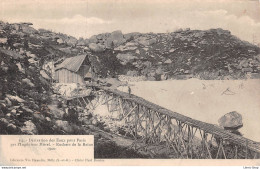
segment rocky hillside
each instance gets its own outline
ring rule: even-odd
[[[228,78],[233,79],[250,78],[259,78],[260,70],[260,49],[256,46],[244,41],[239,40],[228,31],[220,29],[213,29],[205,31],[185,29],[170,33],[159,34],[149,33],[145,34],[137,33],[123,34],[119,31],[97,35],[87,39],[77,39],[71,36],[42,29],[37,30],[33,28],[31,23],[17,23],[11,24],[0,21],[0,134],[91,134],[95,136],[95,157],[105,158],[106,153],[114,153],[108,157],[117,157],[128,156],[141,158],[141,156],[124,148],[117,147],[113,142],[106,143],[106,139],[97,131],[108,129],[106,125],[97,116],[93,116],[91,112],[78,106],[65,104],[64,99],[54,88],[49,70],[53,68],[54,64],[49,61],[53,61],[57,64],[63,61],[66,57],[70,57],[85,53],[87,54],[93,68],[101,77],[116,77],[120,79],[122,76],[145,80],[165,80],[169,78],[182,79],[193,77],[204,79],[221,79]],[[116,79],[106,78],[112,80]],[[120,149],[121,154],[118,153]]]
[[[87,131],[82,129],[81,128],[74,119],[75,117],[66,116],[65,111],[66,106],[62,101],[62,97],[54,92],[49,80],[44,78],[41,74],[37,63],[32,63],[28,61],[30,57],[21,55],[14,51],[0,48],[0,125],[0,134],[87,134]]]
[[[82,50],[81,51],[75,48],[76,42],[77,44],[77,39],[73,37],[58,33],[55,33],[48,30],[41,29],[37,30],[31,27],[32,23],[16,23],[12,24],[6,23],[0,21],[0,47],[8,50],[12,50],[22,55],[34,58],[33,60],[37,61],[41,64],[45,61],[52,59],[56,60],[61,57],[72,56],[79,54]]]
[[[86,131],[82,129],[73,121],[74,117],[70,117],[64,116],[64,107],[58,107],[58,105],[62,105],[61,100],[61,96],[55,93],[51,84],[51,79],[41,68],[45,61],[51,60],[53,58],[57,59],[68,55],[60,50],[64,47],[73,46],[72,44],[66,43],[60,45],[56,42],[57,38],[51,39],[57,35],[49,36],[51,32],[48,32],[48,36],[39,31],[32,28],[29,23],[11,24],[0,22],[0,134],[82,134],[86,134]]]
[[[98,73],[103,77],[111,76],[116,77],[119,75],[142,76],[146,79],[151,80],[164,80],[170,78],[180,79],[184,78],[196,77],[202,79],[224,79],[259,78],[260,68],[260,49],[256,46],[241,40],[234,36],[229,31],[218,28],[203,31],[201,30],[189,30],[191,29],[180,30],[170,33],[145,33],[147,34],[136,33],[122,34],[122,31],[117,31],[96,35],[88,39],[77,39],[71,36],[42,29],[37,30],[33,28],[31,23],[18,23],[12,24],[0,22],[0,45],[3,49],[12,50],[22,55],[30,57],[29,63],[37,62],[39,67],[51,60],[61,62],[64,58],[79,55],[77,54],[88,53],[91,63]]]
[[[90,50],[93,54],[98,56],[99,59],[108,57],[112,60],[116,59],[115,64],[117,67],[115,74],[120,72],[132,76],[138,76],[142,75],[151,80],[157,79],[158,80],[169,78],[180,78],[195,77],[203,79],[221,79],[225,78],[236,79],[244,78],[248,75],[256,78],[260,72],[260,48],[247,42],[243,41],[232,35],[229,31],[220,29],[212,29],[204,31],[187,29],[185,30],[179,30],[175,32],[158,34],[150,33],[145,34],[133,33],[123,35],[120,30],[110,33],[102,34],[92,37],[86,41]]]

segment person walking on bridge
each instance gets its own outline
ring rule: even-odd
[[[129,85],[128,88],[129,97],[131,97],[131,89]]]

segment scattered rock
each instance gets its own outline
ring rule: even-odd
[[[9,123],[8,120],[4,118],[1,118],[0,120],[0,124],[4,124],[6,127]]]
[[[114,50],[125,51],[127,51],[136,50],[137,48],[136,44],[131,42],[126,43],[125,45],[121,45],[116,48],[114,48]]]
[[[12,102],[9,100],[11,99],[5,98],[6,105],[9,107],[13,106],[12,105]]]
[[[113,44],[115,48],[116,47],[126,42],[126,40],[125,40],[123,35],[121,31],[117,30],[119,31],[116,31],[112,32],[110,36],[107,38],[106,43],[106,47],[109,48],[113,47]]]
[[[23,127],[21,129],[22,132],[26,134],[33,135],[38,134],[38,131],[35,125],[32,121],[28,120],[30,121],[27,121],[25,122]]]
[[[45,117],[46,121],[51,122],[51,121],[50,117],[46,117],[46,119]]]
[[[1,109],[0,110],[0,117],[4,117],[5,115]]]
[[[101,52],[105,51],[105,46],[99,44],[91,43],[89,45],[89,49],[93,51],[94,52]]]
[[[169,52],[171,53],[175,51],[175,49],[170,49]]]
[[[60,38],[58,38],[57,41],[58,44],[64,44],[64,41]]]
[[[163,63],[168,64],[172,63],[171,59],[168,59]]]
[[[155,71],[155,73],[160,75],[163,74],[163,71],[161,67],[158,67]]]
[[[90,49],[86,46],[85,48],[84,46],[84,51],[89,51]]]
[[[260,55],[258,55],[254,57],[259,63],[260,61]]]
[[[89,42],[92,43],[97,43],[98,42],[97,37],[97,35],[94,35],[90,37]]]
[[[7,38],[0,38],[0,44],[6,44],[7,42]]]
[[[34,87],[35,86],[31,81],[30,79],[26,78],[21,80],[23,81],[22,82],[30,86],[30,87]]]
[[[17,111],[16,109],[12,109],[11,112],[12,115],[15,115]]]
[[[148,39],[146,38],[148,37],[139,37],[139,38],[135,40],[135,41],[144,46],[147,46],[152,45],[157,42],[156,38]]]
[[[248,60],[242,60],[241,62],[240,60],[239,66],[243,68],[245,68],[249,67],[249,63]]]
[[[62,130],[63,130],[68,133],[72,133],[73,132],[73,128],[71,126],[68,122],[68,121],[57,120],[55,123],[56,126]]]
[[[93,118],[92,123],[95,127],[96,126],[98,122],[95,118],[94,120]]]
[[[184,74],[190,74],[190,70],[186,70],[185,69]]]
[[[12,134],[16,132],[18,130],[17,126],[16,126],[13,124],[9,123],[7,126],[7,128],[8,132]]]
[[[66,43],[71,46],[75,46],[77,43],[77,39],[73,37],[69,36],[67,40],[66,38]]]
[[[249,72],[253,72],[253,70],[250,66],[249,68],[242,68],[242,72],[246,73]]]
[[[91,125],[92,123],[90,119],[83,119],[81,122],[85,125]]]
[[[116,57],[121,61],[121,64],[125,65],[130,61],[134,59],[137,59],[137,57],[129,53],[125,54],[120,54],[122,53],[118,54]]]
[[[20,72],[24,73],[25,75],[25,70],[22,68],[21,63],[18,63],[16,64]]]
[[[63,117],[65,112],[58,108],[54,105],[48,105],[49,111],[50,109],[50,114],[51,114],[56,118],[62,118]]]
[[[133,71],[129,70],[127,73],[127,76],[138,76],[138,71],[134,70]]]
[[[140,51],[138,49],[134,52],[137,54],[140,54]]]
[[[67,54],[71,54],[71,48],[69,47],[65,48],[60,48],[59,50]]]
[[[18,101],[16,102],[22,103],[26,101],[22,99],[18,96],[14,96],[9,94],[6,94],[6,96],[9,100],[14,101]]]
[[[45,118],[42,114],[38,113],[33,113],[33,116],[35,120],[40,121],[45,121]]]
[[[168,75],[166,74],[162,74],[161,76],[161,80],[167,80],[168,79]]]
[[[51,77],[47,74],[45,70],[41,70],[40,73],[42,77],[48,80],[51,80]]]

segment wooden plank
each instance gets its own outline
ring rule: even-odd
[[[222,144],[222,141],[220,141],[218,149],[216,156],[216,159],[218,159],[218,158]]]
[[[84,98],[85,97],[81,97],[84,102],[86,106],[85,106],[86,108],[87,104]]]
[[[122,120],[125,120],[134,110],[137,106],[136,104],[125,116],[125,118],[124,116]]]
[[[209,155],[210,159],[212,159],[212,156],[210,151],[209,148],[207,141],[207,135],[204,134],[204,138],[206,139],[204,139],[207,151]]]
[[[120,107],[122,116],[124,113],[124,111],[121,98],[119,96],[118,99]]]

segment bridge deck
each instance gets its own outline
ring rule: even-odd
[[[120,91],[116,89],[102,86],[95,86],[93,85],[89,87],[91,87],[111,93],[122,98],[126,100],[130,100],[138,104],[146,107],[152,110],[168,116],[178,120],[189,125],[200,129],[206,131],[204,132],[212,134],[218,137],[241,146],[246,146],[250,149],[257,152],[260,152],[260,146],[259,142],[256,142],[252,140],[246,138],[229,132],[212,124],[211,124],[197,120],[191,118],[176,112],[167,109],[155,104],[135,95],[130,95],[127,93]]]

